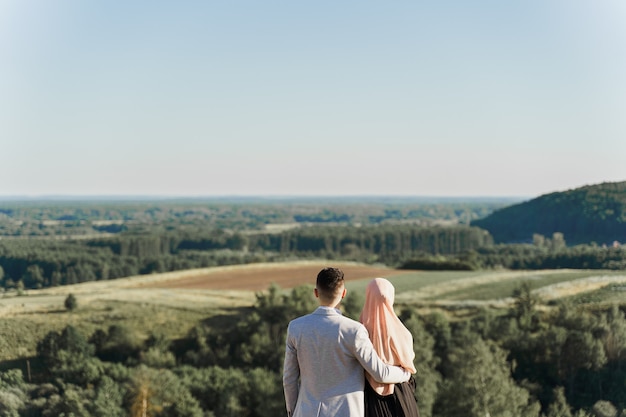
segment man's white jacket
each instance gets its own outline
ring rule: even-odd
[[[378,381],[384,383],[397,383],[407,381],[411,374],[398,367],[385,364],[375,352],[365,327],[360,323],[344,316],[337,309],[320,306],[312,313],[289,322],[283,373],[283,383],[287,412],[289,417],[364,417],[364,370],[371,374]]]

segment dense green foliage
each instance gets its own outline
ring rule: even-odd
[[[488,230],[498,243],[530,242],[535,234],[549,236],[556,232],[562,233],[571,244],[592,243],[611,245],[614,241],[626,242],[626,182],[619,182],[587,186],[563,192],[550,193],[528,201],[499,209],[485,218],[472,221],[473,225]]]
[[[480,259],[479,265],[484,268],[497,267],[503,267],[513,269],[557,269],[561,268],[580,269],[603,269],[622,270],[626,269],[626,247],[600,247],[593,245],[579,245],[571,247],[550,250],[532,245],[496,245],[491,247],[480,248],[476,250],[477,259]]]
[[[65,308],[69,311],[73,311],[74,310],[78,307],[78,303],[76,297],[71,293],[65,298],[64,303]]]
[[[4,202],[0,204],[0,235],[11,236],[0,239],[0,285],[6,289],[24,290],[137,275],[224,265],[317,258],[379,263],[411,269],[450,270],[468,270],[500,267],[517,269],[576,268],[626,269],[626,261],[618,243],[614,250],[589,244],[567,248],[565,238],[571,244],[581,240],[581,234],[612,232],[614,240],[624,235],[626,224],[622,208],[626,183],[615,183],[581,188],[563,193],[554,193],[525,203],[503,208],[511,200],[397,199],[353,198],[321,199],[239,199],[132,201],[96,201]],[[532,240],[532,245],[493,245],[492,235],[476,226],[468,226],[469,221],[495,231],[499,240]],[[504,239],[503,230],[513,231]]]
[[[276,261],[314,257],[394,264],[419,252],[447,254],[478,247],[491,242],[489,235],[463,225],[513,201],[509,199],[486,199],[364,198],[323,198],[271,199],[253,198],[175,199],[120,201],[96,200],[0,201],[0,270],[0,285],[6,289],[21,289],[39,288],[136,275],[233,264]]]
[[[600,247],[596,245],[579,245],[570,247],[562,246],[554,248],[527,244],[498,244],[500,245],[483,246],[473,250],[449,256],[439,255],[435,256],[425,255],[405,261],[399,265],[399,269],[434,270],[474,270],[500,268],[519,270],[561,269],[593,269],[626,270],[626,246],[608,247]]]
[[[160,233],[140,234],[124,232],[108,238],[69,240],[31,239],[0,239],[0,266],[3,272],[0,281],[5,288],[16,288],[19,284],[26,288],[39,288],[153,273],[223,265],[305,258],[341,259],[366,262],[380,262],[392,265],[421,253],[450,254],[476,249],[491,244],[491,237],[481,229],[461,225],[453,226],[377,225],[373,226],[309,226],[277,233],[232,233],[217,229],[173,230]]]
[[[264,417],[284,414],[281,372],[287,323],[292,319],[313,310],[316,306],[311,287],[303,286],[286,293],[273,285],[268,291],[257,294],[257,304],[228,317],[210,317],[180,340],[169,340],[157,334],[141,337],[137,330],[115,325],[86,336],[69,325],[61,331],[50,331],[38,344],[36,357],[13,361],[0,372],[0,416],[141,416],[198,416]],[[606,410],[626,413],[626,316],[617,306],[589,311],[565,303],[550,312],[539,308],[539,300],[533,297],[528,286],[523,285],[512,294],[516,301],[510,311],[497,314],[486,310],[469,319],[450,321],[438,313],[421,316],[409,307],[401,308],[400,317],[413,334],[415,344],[419,405],[423,417],[490,416],[530,417],[603,416]],[[361,298],[357,301],[346,300],[346,314],[355,317],[360,311]],[[32,374],[24,374],[22,364],[28,360],[32,365]]]

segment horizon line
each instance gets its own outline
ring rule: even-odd
[[[274,194],[231,194],[209,195],[182,195],[160,194],[49,194],[27,195],[4,195],[0,194],[0,200],[12,200],[16,201],[23,200],[105,200],[109,199],[116,200],[149,200],[154,199],[158,200],[189,199],[199,200],[206,199],[313,199],[317,198],[332,199],[339,199],[370,198],[381,199],[385,198],[404,199],[474,199],[478,198],[487,199],[517,199],[532,198],[531,196],[519,195],[488,195],[484,194],[468,195],[423,195],[415,194],[411,195],[407,194],[308,194],[304,195]]]

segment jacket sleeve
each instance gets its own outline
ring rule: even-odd
[[[294,345],[290,330],[288,327],[283,372],[283,384],[286,407],[288,417],[293,414],[296,404],[298,396],[300,371],[297,356],[297,351]]]
[[[364,326],[360,326],[356,333],[355,342],[355,356],[365,370],[379,383],[390,384],[399,383],[408,381],[411,375],[409,372],[400,367],[386,364],[381,360],[374,349],[372,344],[369,338],[368,333]]]

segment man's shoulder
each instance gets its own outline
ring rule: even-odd
[[[307,315],[300,316],[296,318],[291,320],[289,323],[290,325],[292,324],[296,324],[307,321],[308,320],[311,318],[312,314],[305,314]]]
[[[359,322],[343,315],[339,312],[335,313],[318,309],[313,312],[296,318],[290,321],[289,326],[291,327],[295,327],[309,323],[313,321],[330,319],[344,328],[361,329],[365,329],[365,327]]]
[[[288,326],[290,329],[294,329],[305,326],[305,327],[310,323],[315,320],[314,314],[310,313],[305,315],[304,315],[291,320]]]

